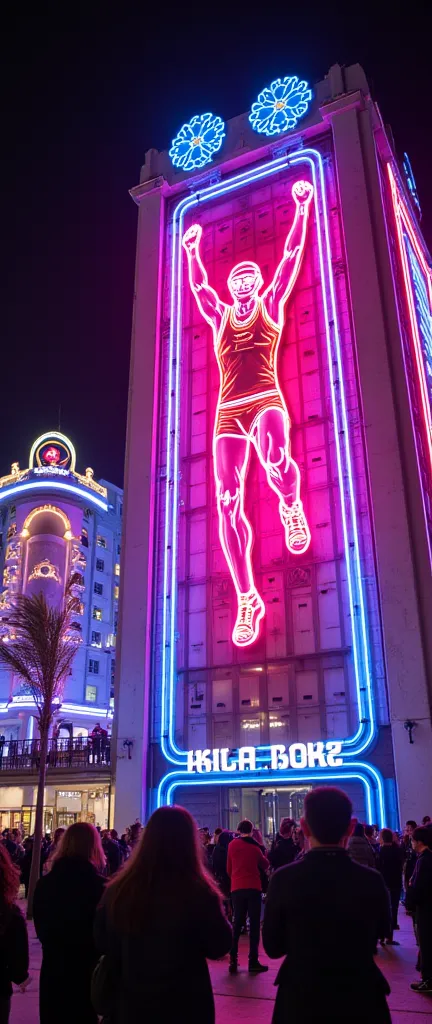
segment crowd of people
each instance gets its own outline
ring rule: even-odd
[[[395,944],[400,902],[413,918],[418,947],[421,979],[410,986],[419,993],[432,994],[432,823],[427,816],[420,825],[408,820],[402,835],[353,820],[350,799],[341,790],[322,786],[307,793],[301,824],[284,817],[272,842],[267,844],[252,822],[244,818],[235,830],[198,828],[187,809],[166,806],[154,812],[144,830],[137,821],[120,837],[114,830],[99,830],[89,823],[78,822],[45,838],[40,877],[34,896],[34,923],[43,953],[40,980],[40,1022],[46,1024],[62,1021],[97,1024],[98,1016],[111,1024],[126,1024],[143,1016],[148,1022],[173,1019],[182,1024],[213,1024],[214,1002],[207,960],[229,956],[228,969],[232,976],[239,971],[239,937],[249,929],[249,973],[256,976],[269,968],[259,960],[260,941],[269,959],[284,959],[276,978],[277,991],[273,1024],[294,1020],[373,1021],[380,1024],[391,1020],[386,998],[390,989],[374,958],[379,944]],[[29,982],[27,927],[16,902],[20,881],[27,885],[31,851],[18,830],[4,830],[0,847],[0,1024],[8,1022],[13,981],[24,991]]]

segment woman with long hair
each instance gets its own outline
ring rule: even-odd
[[[175,806],[161,808],[154,812],[134,853],[124,869],[109,885],[96,915],[95,936],[99,951],[108,957],[111,995],[110,1013],[117,1024],[129,1024],[131,1020],[145,1019],[149,1021],[174,1019],[178,1024],[213,1024],[215,1017],[213,994],[206,959],[218,959],[228,953],[231,943],[231,929],[223,911],[219,890],[205,868],[196,824],[187,810]]]
[[[12,982],[19,985],[23,992],[28,982],[28,974],[29,956],[27,930],[25,921],[18,907],[15,902],[20,882],[20,871],[12,862],[5,846],[0,843],[0,1024],[7,1024],[9,1019],[12,990]]]
[[[49,872],[37,883],[34,899],[34,920],[37,935],[42,945],[43,953],[40,981],[40,1024],[96,1024],[98,1018],[91,1005],[90,994],[91,976],[98,958],[93,938],[94,913],[102,895],[106,879],[101,875],[106,865],[99,832],[89,823],[77,822],[67,829],[56,848]]]

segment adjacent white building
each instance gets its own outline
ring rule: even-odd
[[[52,737],[45,803],[45,825],[47,829],[81,819],[104,825],[108,822],[110,791],[110,738],[113,707],[123,492],[119,487],[102,480],[97,482],[90,467],[81,473],[76,470],[76,452],[70,440],[54,431],[40,436],[31,447],[28,467],[22,470],[13,462],[10,473],[0,479],[0,631],[7,639],[9,612],[16,594],[44,592],[54,604],[70,579],[80,603],[77,621],[82,640],[65,687],[62,704],[53,728],[58,734]],[[35,780],[38,734],[33,699],[22,682],[4,669],[0,669],[0,820],[3,828],[23,822],[29,830],[35,801]],[[93,744],[89,736],[98,723],[107,734],[99,744]]]

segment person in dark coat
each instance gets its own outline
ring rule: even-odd
[[[109,831],[105,830],[102,834],[102,846],[106,859],[107,876],[112,876],[119,870],[123,863],[124,857],[123,852],[118,842],[113,839]]]
[[[19,870],[13,863],[4,845],[0,845],[0,1024],[8,1024],[9,1018],[12,993],[12,982],[20,986],[21,992],[25,990],[30,980],[28,975],[29,953],[26,923],[20,911],[15,902],[20,882],[20,875]]]
[[[228,830],[222,830],[218,837],[218,840],[214,847],[212,863],[212,870],[221,892],[225,901],[229,901],[230,897],[230,879],[227,870],[227,861],[228,847],[234,837],[233,833]]]
[[[403,854],[400,847],[393,841],[393,832],[389,829],[382,829],[380,833],[380,848],[377,859],[377,869],[380,871],[389,893],[391,906],[391,930],[389,936],[380,936],[382,943],[386,938],[389,945],[399,945],[393,939],[393,931],[398,929],[398,909],[402,886]]]
[[[231,943],[231,928],[225,916],[217,886],[204,866],[196,824],[187,810],[176,806],[159,808],[150,818],[135,854],[120,873],[109,883],[95,920],[95,937],[98,951],[108,957],[110,986],[107,996],[111,1004],[109,1016],[118,1024],[128,1024],[132,1021],[172,1021],[176,1024],[213,1024],[215,1017],[213,993],[206,959],[219,959],[229,951]]]
[[[276,870],[281,867],[293,862],[298,854],[298,850],[294,841],[293,835],[293,831],[296,826],[296,822],[290,818],[286,817],[281,819],[279,831],[274,838],[268,857],[272,869]]]
[[[305,816],[300,824],[311,846],[303,859],[277,871],[271,879],[265,909],[263,929],[263,946],[269,957],[276,959],[286,956],[276,978],[278,990],[272,1024],[284,1024],[288,1021],[300,1021],[304,1024],[321,1021],[343,1024],[364,1024],[365,1020],[380,1024],[390,1024],[391,1019],[386,1000],[390,988],[373,960],[378,937],[388,929],[390,912],[388,894],[382,878],[377,871],[361,866],[350,858],[343,845],[351,826],[352,805],[346,793],[331,787],[312,789],[305,798]]]
[[[420,964],[422,980],[411,984],[413,990],[432,995],[432,868],[431,831],[428,826],[420,826],[415,829],[412,835],[412,845],[417,857],[416,864],[410,882],[409,888],[414,912],[415,928],[420,951]]]
[[[102,896],[106,880],[101,874],[105,867],[105,860],[98,831],[90,823],[78,822],[68,828],[57,848],[49,873],[39,880],[35,890],[33,911],[36,933],[42,945],[43,954],[40,981],[40,1024],[97,1024],[97,1017],[90,1002],[90,986],[92,973],[98,959],[93,937],[93,927],[96,908]]]

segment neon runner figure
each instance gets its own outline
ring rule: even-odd
[[[302,554],[308,549],[311,537],[300,497],[300,471],[290,454],[290,420],[277,376],[277,353],[285,318],[286,306],[298,276],[304,252],[313,187],[309,182],[301,180],[293,184],[292,195],[296,206],[294,219],[285,243],[283,257],[268,288],[260,295],[263,279],[259,265],[245,260],[232,268],[227,282],[234,304],[224,304],[210,284],[200,254],[201,226],[195,223],[185,232],[182,242],[187,254],[190,285],[201,313],[213,330],[215,351],[220,371],[220,388],[214,428],[213,453],[219,520],[219,536],[235,587],[238,600],[238,610],[232,636],[235,646],[246,647],[257,639],[266,607],[256,588],[251,561],[253,533],[244,508],[244,497],[251,443],[255,448],[270,486],[279,497],[279,514],[284,528],[287,548],[292,554]]]

